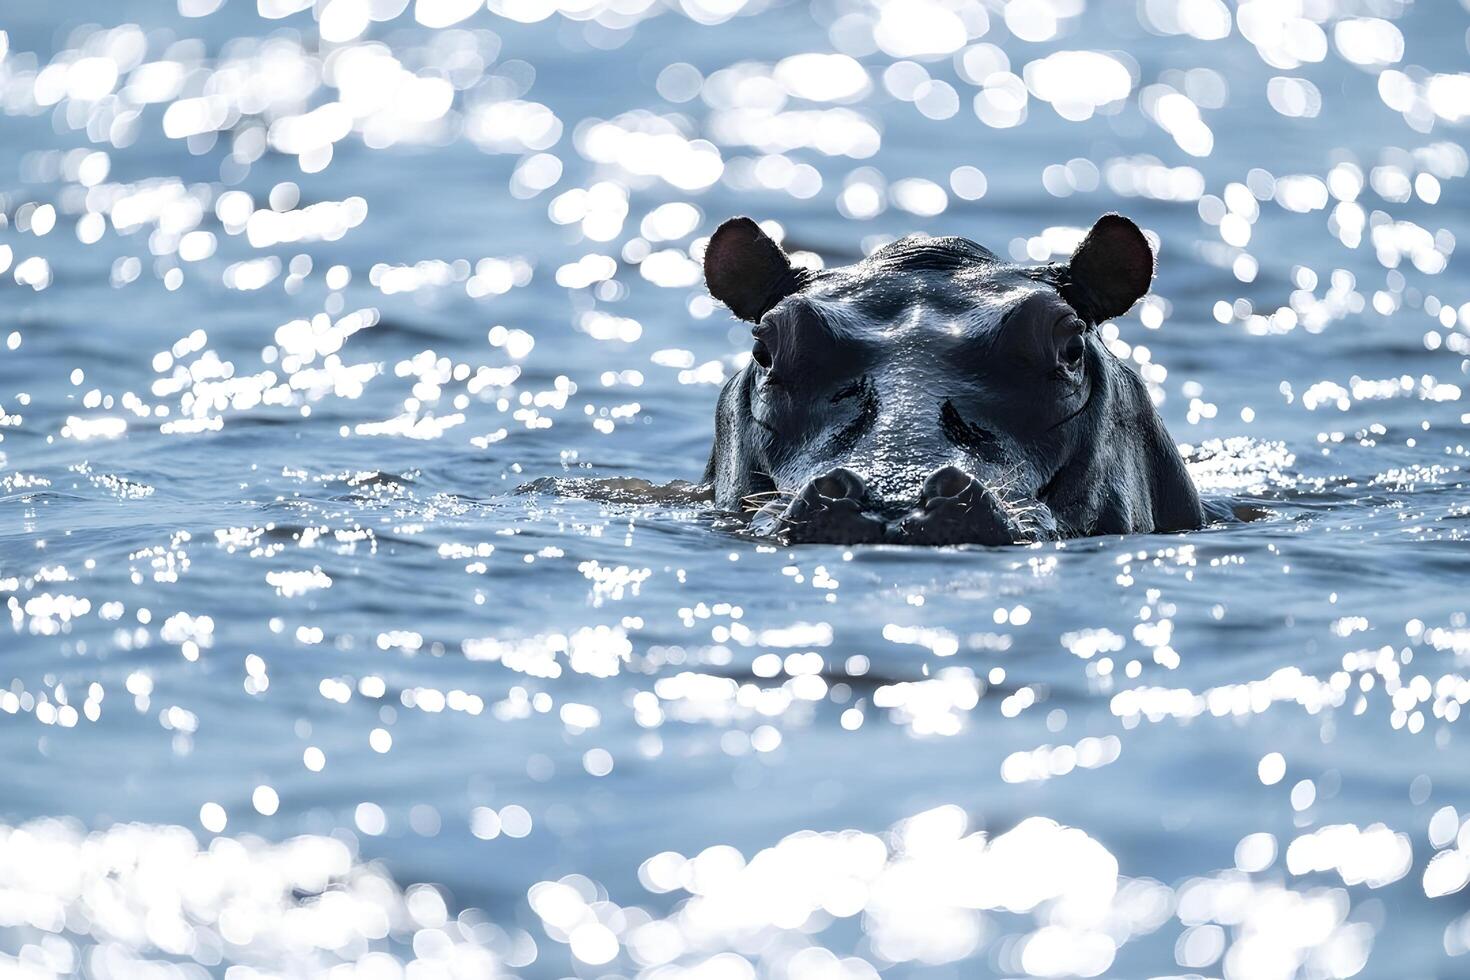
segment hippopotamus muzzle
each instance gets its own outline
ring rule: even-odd
[[[775,500],[760,508],[751,522],[752,532],[778,534],[793,543],[882,543],[916,545],[980,544],[997,546],[1056,537],[1056,527],[1044,507],[1025,508],[1006,503],[1001,495],[987,488],[978,477],[950,464],[934,471],[925,479],[915,502],[894,504],[873,496],[863,478],[851,469],[839,466],[807,483],[791,501]]]
[[[1029,268],[1009,263],[968,239],[914,236],[891,243],[852,266],[816,270],[796,267],[766,231],[748,217],[728,220],[710,238],[703,263],[710,293],[753,326],[751,357],[720,391],[714,444],[704,480],[719,508],[750,515],[749,531],[795,543],[942,545],[1005,545],[1084,535],[1186,530],[1204,523],[1199,497],[1139,375],[1110,352],[1096,325],[1124,313],[1148,290],[1154,271],[1153,248],[1135,224],[1119,215],[1105,215],[1087,232],[1068,261]]]

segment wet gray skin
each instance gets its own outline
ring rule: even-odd
[[[751,513],[751,530],[797,542],[997,545],[1076,536],[1186,530],[1204,523],[1197,492],[1139,377],[1106,349],[1095,325],[1124,313],[1149,289],[1155,256],[1141,231],[1126,217],[1112,214],[1100,218],[1067,262],[1034,267],[1012,265],[968,239],[915,236],[892,243],[855,265],[815,272],[793,267],[780,247],[747,217],[728,220],[711,237],[704,263],[710,293],[753,326],[752,360],[721,389],[716,416],[716,436],[705,476],[718,508]]]

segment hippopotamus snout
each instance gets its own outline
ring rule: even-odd
[[[1037,527],[1024,527],[1020,518],[1004,505],[999,495],[974,475],[952,465],[938,469],[927,477],[915,501],[885,501],[874,494],[861,476],[847,467],[838,467],[808,482],[777,514],[773,506],[774,530],[794,543],[885,543],[920,545],[976,544],[989,545],[1011,544],[1034,539]]]

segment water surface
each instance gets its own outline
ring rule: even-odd
[[[0,661],[0,963],[45,975],[286,975],[772,978],[1033,976],[1450,977],[1467,971],[1470,789],[1458,721],[1470,694],[1465,403],[1470,307],[1466,12],[1453,2],[838,2],[442,0],[182,0],[10,5],[0,24],[0,591],[9,615]],[[696,263],[706,235],[731,213],[767,219],[803,261],[842,264],[908,231],[964,235],[1022,261],[1064,256],[1100,212],[1127,212],[1160,243],[1155,290],[1108,337],[1145,378],[1204,491],[1265,515],[1184,535],[1107,538],[1010,548],[775,547],[727,533],[694,506],[598,502],[515,488],[543,477],[699,478],[719,384],[748,357],[748,333],[703,292]]]

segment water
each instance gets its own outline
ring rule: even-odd
[[[1470,327],[1465,131],[1466,11],[1449,2],[1092,3],[788,4],[510,2],[440,29],[481,4],[332,1],[302,13],[286,2],[179,3],[11,4],[3,19],[0,267],[0,589],[9,614],[0,674],[0,966],[39,975],[307,975],[335,966],[369,976],[678,977],[1064,976],[1447,977],[1467,970],[1470,789],[1458,720],[1470,693],[1464,390]],[[698,238],[736,212],[780,223],[789,248],[839,263],[909,230],[966,235],[1003,253],[1043,260],[1111,209],[1128,213],[1162,242],[1155,292],[1115,327],[1114,348],[1143,371],[1206,494],[1264,511],[1263,519],[1183,534],[996,549],[776,548],[730,534],[695,507],[588,501],[514,489],[543,476],[699,478],[719,383],[748,351],[746,330],[708,302],[688,257]],[[1032,65],[1058,50],[1109,55]],[[847,51],[857,62],[781,59]]]

